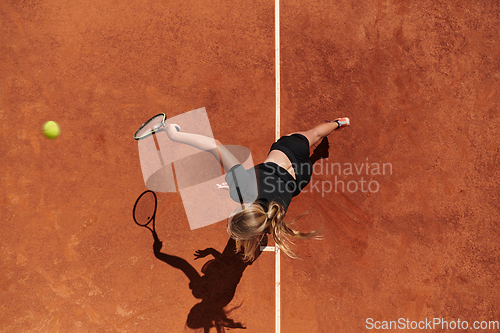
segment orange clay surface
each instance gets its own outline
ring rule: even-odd
[[[150,232],[133,224],[133,203],[145,189],[134,132],[146,120],[160,111],[172,116],[205,106],[216,138],[225,143],[249,147],[256,163],[262,162],[275,136],[275,50],[273,1],[48,0],[0,1],[0,112],[1,140],[0,332],[194,332],[186,324],[190,309],[200,301],[193,296],[185,274],[154,257]],[[499,202],[500,6],[496,0],[474,1],[307,1],[286,1],[281,4],[281,134],[305,130],[324,120],[348,115],[353,125],[329,135],[329,157],[318,161],[311,185],[291,203],[288,220],[314,207],[295,227],[304,231],[323,227],[324,241],[297,241],[296,250],[302,261],[281,257],[281,332],[363,332],[368,318],[380,321],[442,319],[476,321],[500,321]],[[179,193],[158,193],[157,232],[164,243],[162,252],[183,258],[199,272],[209,257],[194,261],[194,251],[212,247],[222,252],[228,239],[224,221],[191,232]],[[274,253],[266,252],[245,270],[228,309],[228,318],[244,325],[249,333],[274,333]],[[40,129],[47,120],[57,121],[63,130],[59,139],[47,140]]]

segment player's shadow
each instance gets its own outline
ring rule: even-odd
[[[327,137],[324,137],[318,146],[317,145],[313,152],[309,157],[312,164],[316,163],[318,160],[325,159],[329,157],[329,142]]]
[[[222,253],[212,248],[196,251],[195,255],[195,259],[199,259],[211,255],[213,259],[208,260],[204,265],[201,271],[203,275],[200,275],[196,269],[184,259],[176,256],[161,252],[162,243],[158,241],[154,242],[153,247],[156,258],[183,272],[189,279],[189,287],[192,291],[194,297],[202,301],[193,306],[188,315],[186,325],[192,329],[204,329],[204,333],[208,333],[212,327],[215,327],[218,333],[224,332],[226,328],[238,328],[245,329],[242,323],[236,322],[228,317],[228,314],[237,307],[231,310],[224,309],[232,300],[237,286],[247,266],[252,264],[244,261],[241,253],[236,253],[236,244],[234,240],[229,238],[226,246]],[[262,247],[267,245],[267,236],[261,242]],[[260,256],[260,250],[256,257]]]
[[[194,259],[200,259],[210,255],[214,258],[209,260],[202,266],[201,274],[190,264],[184,259],[177,256],[161,252],[162,245],[155,231],[151,231],[155,240],[153,247],[156,258],[183,272],[189,278],[189,287],[192,291],[193,296],[201,301],[192,307],[188,315],[186,325],[192,329],[203,329],[205,333],[209,333],[211,328],[215,327],[218,333],[224,332],[226,328],[238,328],[245,329],[242,323],[236,322],[232,319],[228,318],[228,314],[236,308],[229,310],[225,309],[234,297],[235,291],[246,267],[252,264],[244,261],[241,253],[236,253],[236,243],[230,237],[222,253],[212,248],[196,251]],[[329,143],[326,136],[314,150],[310,157],[312,164],[329,157]],[[267,235],[261,242],[262,247],[267,245]],[[260,250],[257,257],[261,254]]]

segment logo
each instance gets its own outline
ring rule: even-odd
[[[141,168],[145,184],[149,190],[157,192],[180,192],[184,208],[191,230],[207,226],[227,219],[233,211],[241,207],[240,203],[232,200],[229,191],[219,189],[217,184],[226,182],[224,170],[212,153],[182,143],[171,141],[165,131],[161,131],[138,141],[138,146]],[[165,124],[178,124],[183,132],[200,135],[213,139],[213,134],[205,108],[201,108],[166,119]],[[254,166],[250,150],[245,147],[235,145],[231,146],[224,146],[235,156],[245,169],[250,169]]]

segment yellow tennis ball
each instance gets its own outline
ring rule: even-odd
[[[50,139],[54,139],[58,137],[60,133],[60,129],[58,124],[56,122],[52,121],[47,121],[43,126],[43,132],[46,137]]]

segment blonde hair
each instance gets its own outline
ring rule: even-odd
[[[294,244],[290,237],[312,239],[310,238],[321,239],[322,237],[318,235],[318,230],[306,233],[299,232],[287,226],[284,219],[286,213],[282,205],[272,201],[267,206],[268,208],[267,213],[259,203],[255,203],[248,205],[228,219],[228,233],[236,242],[236,252],[243,251],[244,261],[253,261],[256,257],[259,250],[260,252],[260,242],[267,231],[271,234],[277,246],[287,255],[292,258],[298,258],[291,249]],[[292,224],[297,220],[310,212],[309,210],[289,223]]]

